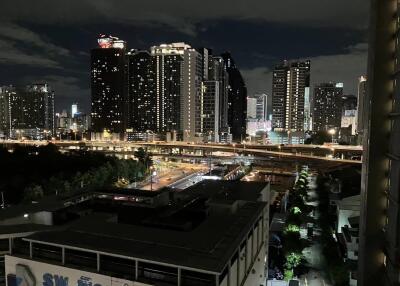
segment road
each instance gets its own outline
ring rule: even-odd
[[[155,191],[167,186],[168,186],[184,178],[189,176],[189,177],[199,173],[200,172],[208,170],[207,166],[200,165],[196,166],[183,166],[172,170],[159,177],[157,176],[153,177],[153,183],[151,184],[150,182],[146,184],[141,186],[140,189],[145,190],[151,190]]]
[[[303,254],[308,263],[308,264],[311,269],[307,274],[300,277],[301,285],[310,286],[332,286],[327,278],[326,279],[324,269],[326,269],[326,263],[323,256],[322,252],[322,248],[318,241],[318,237],[322,231],[318,228],[314,227],[314,232],[313,243],[310,247],[303,249]],[[316,193],[316,176],[310,176],[309,185],[309,202],[306,203],[315,207],[317,206]],[[318,219],[319,214],[317,208],[316,210],[310,214],[313,218]]]

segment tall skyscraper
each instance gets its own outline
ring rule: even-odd
[[[310,85],[310,61],[300,62],[291,62],[285,61],[284,63],[275,67],[273,75],[273,92],[272,96],[273,114],[273,127],[275,131],[289,131],[293,132],[300,131],[305,131],[305,97],[307,89]]]
[[[228,125],[230,126],[233,139],[237,141],[245,138],[246,130],[247,106],[247,89],[244,80],[231,55],[228,51],[222,54],[222,58],[224,59],[225,68],[227,72],[229,77],[228,98]]]
[[[159,132],[178,131],[183,132],[183,139],[194,138],[195,134],[195,128],[196,106],[201,95],[202,69],[202,55],[185,43],[173,43],[171,44],[165,44],[151,47],[151,55],[155,57],[156,69],[157,114],[157,128]]]
[[[42,83],[40,84],[32,84],[25,87],[20,87],[9,90],[9,108],[10,128],[9,135],[12,137],[25,137],[35,139],[40,139],[44,134],[49,135],[54,134],[55,128],[54,94],[54,93],[48,84]]]
[[[341,126],[342,108],[343,84],[341,83],[322,83],[314,86],[313,105],[313,131],[326,131],[333,128],[338,130]]]
[[[399,21],[400,11],[399,2],[395,0],[371,0],[370,16],[371,20],[367,81],[367,91],[364,103],[359,105],[366,107],[363,113],[363,128],[364,132],[363,145],[364,150],[363,157],[361,192],[360,236],[359,255],[358,285],[362,286],[377,285],[399,285],[400,275],[400,211],[399,207],[400,197],[400,115],[400,75],[398,71],[400,67]]]
[[[203,81],[202,86],[202,90],[201,97],[199,101],[200,104],[196,119],[196,132],[202,136],[206,141],[218,142],[219,136],[219,106],[220,86],[218,81],[213,81]]]
[[[136,131],[143,132],[150,130],[154,132],[157,132],[156,117],[157,112],[156,79],[156,69],[155,60],[148,51],[142,51],[132,50],[127,54],[128,60],[129,84],[128,91],[129,89],[129,127]]]
[[[363,139],[363,135],[366,127],[365,124],[365,119],[367,112],[368,105],[368,101],[366,99],[367,81],[367,77],[362,75],[359,79],[358,86],[358,94],[357,99],[358,103],[357,112],[357,124],[356,128],[358,136],[358,144],[362,144]]]
[[[73,103],[71,106],[71,116],[73,119],[78,112],[78,105],[77,103]]]
[[[11,122],[11,110],[10,101],[13,91],[14,93],[14,88],[11,86],[4,86],[0,87],[0,136],[8,137],[10,136]]]
[[[219,85],[219,133],[223,132],[225,133],[229,132],[228,117],[228,107],[229,85],[229,74],[225,68],[224,59],[219,56],[212,56],[212,66],[213,67],[209,68],[208,80],[218,81]]]
[[[91,50],[91,103],[92,107],[91,118],[91,128],[93,133],[101,133],[105,131],[112,133],[116,133],[123,134],[127,126],[128,111],[127,92],[127,86],[126,49],[126,43],[118,38],[112,37],[101,36],[98,40],[99,47]]]

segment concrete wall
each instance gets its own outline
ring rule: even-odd
[[[23,215],[16,217],[3,220],[0,221],[0,225],[11,225],[26,224],[30,223],[48,225],[53,225],[53,215],[51,212],[43,211],[42,212],[38,212],[30,214],[27,214],[27,218]]]

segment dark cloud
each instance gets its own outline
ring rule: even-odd
[[[369,7],[364,0],[302,0],[282,0],[278,1],[272,0],[249,0],[245,1],[239,0],[204,0],[200,1],[192,0],[185,1],[179,0],[160,0],[144,1],[120,0],[116,1],[106,0],[71,0],[65,1],[43,0],[28,1],[24,0],[3,0],[0,5],[4,18],[12,21],[19,20],[47,23],[77,23],[111,21],[125,23],[136,23],[140,22],[153,23],[164,23],[190,33],[192,24],[215,19],[227,19],[250,20],[259,19],[271,22],[338,27],[366,27],[366,15]]]
[[[368,7],[364,0],[278,0],[250,0],[246,1],[232,0],[204,1],[160,0],[145,1],[127,0],[69,0],[65,1],[43,0],[1,0],[0,5],[1,16],[0,21],[0,84],[24,84],[32,80],[49,81],[57,91],[57,109],[59,110],[75,101],[82,103],[88,110],[90,106],[89,71],[89,55],[99,33],[112,34],[128,41],[129,47],[146,49],[153,45],[165,42],[184,41],[195,47],[211,47],[217,53],[229,50],[244,73],[250,94],[258,91],[271,92],[271,74],[274,64],[284,59],[307,58],[312,59],[313,81],[343,81],[349,93],[354,91],[357,77],[365,72],[366,48],[359,44],[365,42],[365,29],[368,17]]]

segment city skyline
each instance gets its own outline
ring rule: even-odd
[[[46,81],[58,91],[57,111],[76,101],[88,111],[90,94],[88,69],[90,62],[88,53],[100,33],[112,34],[126,40],[131,48],[141,49],[158,44],[172,42],[185,42],[196,48],[203,46],[211,47],[218,54],[228,50],[234,55],[236,62],[244,77],[250,94],[260,92],[271,93],[271,71],[274,65],[284,59],[301,59],[310,58],[314,65],[312,80],[316,82],[336,81],[344,83],[345,93],[356,94],[357,87],[356,78],[366,73],[366,29],[367,9],[366,5],[359,5],[362,1],[324,6],[316,1],[304,6],[302,13],[280,13],[288,3],[253,3],[254,9],[247,9],[238,5],[229,5],[223,2],[211,8],[207,1],[203,3],[205,8],[197,9],[192,19],[188,16],[189,4],[173,3],[158,15],[151,12],[152,8],[144,5],[144,15],[138,15],[134,10],[131,15],[126,15],[125,10],[133,4],[119,3],[107,14],[107,4],[69,2],[61,4],[62,9],[58,9],[46,1],[40,1],[32,8],[30,3],[24,3],[16,10],[17,4],[11,5],[5,1],[0,6],[7,16],[1,19],[0,40],[3,47],[0,57],[1,63],[8,67],[7,72],[1,71],[2,84],[27,84],[31,82]],[[335,13],[343,15],[343,21],[333,21]],[[63,18],[62,29],[64,33],[57,33],[57,27],[62,28],[58,18]],[[37,17],[48,9],[53,11],[44,17]],[[35,16],[24,17],[29,11],[36,11]],[[283,14],[277,18],[274,13]],[[88,13],[88,17],[83,17],[84,13]],[[178,5],[180,9],[172,9]],[[223,11],[229,6],[228,12]]]
[[[212,0],[192,1],[82,0],[59,1],[49,0],[3,0],[0,7],[0,104],[0,286],[133,286],[138,285],[215,286],[400,285],[400,72],[400,0],[306,1]]]

